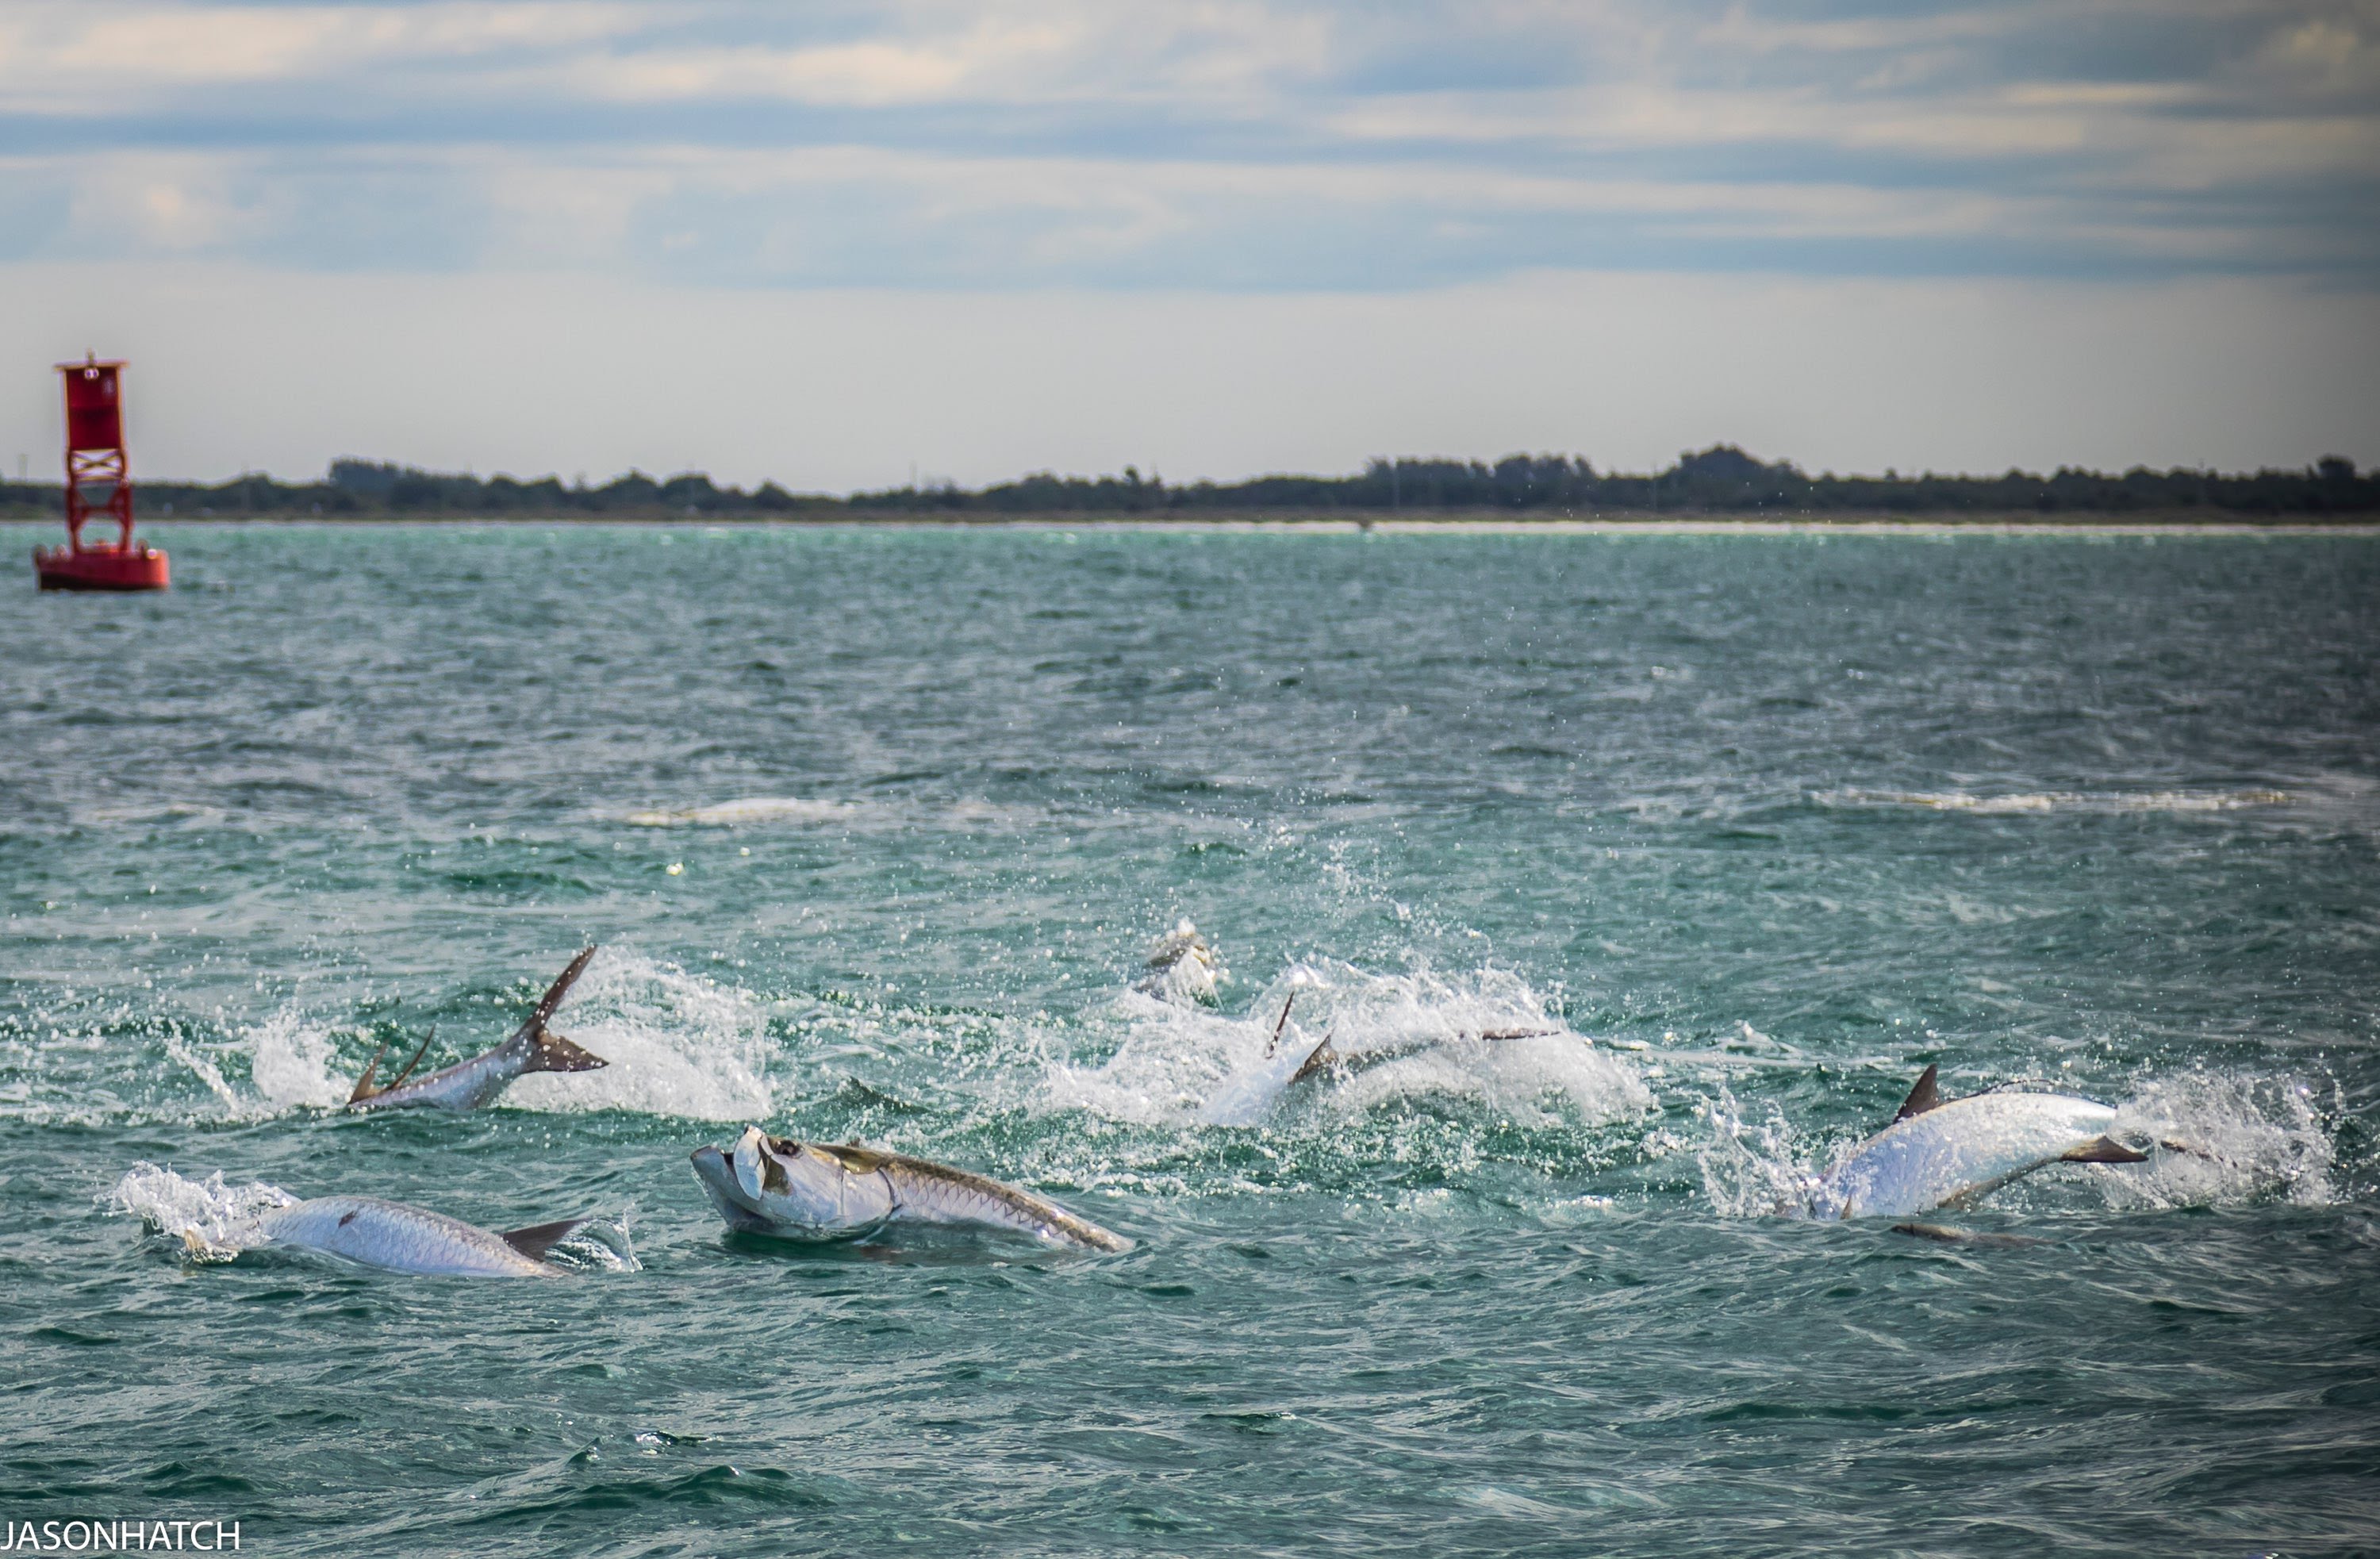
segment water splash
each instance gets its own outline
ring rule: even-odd
[[[291,1003],[241,1034],[249,1062],[249,1079],[254,1098],[226,1101],[234,1114],[280,1114],[300,1108],[336,1108],[346,1102],[352,1086],[334,1076],[334,1053],[330,1029],[314,1020],[300,1007]]]
[[[1548,1102],[1587,1119],[1605,1119],[1649,1108],[1653,1098],[1633,1068],[1546,1014],[1544,1000],[1512,971],[1486,967],[1451,979],[1426,970],[1380,975],[1335,960],[1307,959],[1293,966],[1261,993],[1247,1013],[1238,1017],[1173,1005],[1137,993],[1120,999],[1111,1010],[1127,1032],[1112,1056],[1094,1067],[1058,1064],[1050,1070],[1046,1092],[1050,1102],[1135,1122],[1239,1127],[1257,1125],[1295,1101],[1311,1099],[1341,1111],[1364,1111],[1395,1097],[1437,1093],[1478,1098],[1507,1114],[1541,1121],[1554,1118]]]
[[[1765,1116],[1755,1122],[1723,1081],[1699,1112],[1710,1127],[1710,1139],[1695,1154],[1706,1197],[1721,1218],[1808,1217],[1812,1196],[1822,1176],[1811,1161],[1815,1149],[1799,1138],[1774,1101],[1768,1102]]]
[[[2126,1142],[2153,1144],[2147,1163],[2101,1167],[2070,1182],[2116,1211],[2253,1204],[2277,1199],[2300,1205],[2325,1205],[2337,1200],[2330,1177],[2336,1148],[2313,1087],[2294,1078],[2196,1072],[2149,1081],[2119,1105],[2115,1137]],[[1773,1101],[1756,1121],[1722,1082],[1702,1110],[1711,1135],[1696,1153],[1706,1197],[1721,1217],[1809,1216],[1812,1193],[1830,1168],[1857,1149],[1859,1138],[1846,1138],[1828,1145],[1799,1137]]]
[[[242,1249],[264,1242],[257,1221],[270,1210],[294,1204],[298,1199],[276,1187],[257,1180],[237,1186],[227,1183],[220,1170],[202,1181],[189,1179],[169,1169],[144,1161],[132,1165],[103,1199],[113,1212],[140,1217],[152,1230],[182,1241],[190,1258],[203,1261],[228,1261]]]
[[[2107,1181],[2109,1203],[2123,1209],[2237,1205],[2277,1199],[2301,1206],[2325,1205],[2338,1200],[2330,1177],[2336,1146],[2313,1086],[2293,1078],[2194,1071],[2148,1084],[2119,1106],[2118,1135],[2150,1139],[2165,1146],[2148,1163]]]
[[[533,1074],[514,1082],[501,1102],[511,1107],[561,1113],[616,1110],[718,1121],[759,1119],[770,1114],[774,1100],[770,1076],[772,1051],[763,1001],[737,986],[719,984],[671,964],[608,947],[590,966],[552,1025],[609,1063],[601,1070],[566,1075]]]

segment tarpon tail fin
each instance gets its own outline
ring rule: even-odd
[[[603,1068],[609,1062],[588,1051],[567,1038],[540,1026],[530,1036],[531,1051],[524,1072],[579,1072]]]
[[[601,1068],[609,1063],[545,1027],[547,1020],[554,1014],[598,949],[592,944],[580,952],[550,987],[519,1031],[529,1041],[530,1055],[524,1072],[577,1072]]]
[[[2061,1157],[2064,1162],[2090,1163],[2132,1163],[2145,1162],[2149,1155],[2128,1147],[2104,1135],[2095,1140],[2064,1153]]]
[[[589,1222],[587,1217],[578,1217],[503,1232],[499,1237],[523,1256],[532,1260],[543,1260],[552,1248]]]
[[[403,1068],[384,1085],[374,1087],[374,1079],[380,1063],[387,1048],[387,1042],[383,1041],[356,1085],[346,1103],[351,1106],[390,1090],[400,1085],[419,1065],[434,1037],[435,1029],[434,1024],[424,1040]]]
[[[1917,1081],[1893,1118],[1896,1123],[1938,1107],[1942,1102],[1937,1091],[1937,1066],[1930,1064]]]
[[[579,953],[554,981],[541,998],[533,1013],[522,1027],[525,1031],[541,1029],[558,1008],[598,949],[592,944]]]

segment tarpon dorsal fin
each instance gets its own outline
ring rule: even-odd
[[[1937,1065],[1930,1064],[1919,1078],[1893,1118],[1896,1123],[1937,1108],[1942,1103],[1937,1089]]]
[[[534,1261],[542,1261],[552,1248],[588,1222],[586,1217],[578,1217],[504,1232],[498,1236],[523,1256]]]
[[[1331,1045],[1330,1037],[1327,1033],[1323,1040],[1292,1076],[1289,1083],[1293,1086],[1320,1072],[1342,1065],[1343,1058]]]
[[[2064,1162],[2089,1163],[2131,1163],[2145,1162],[2149,1155],[2130,1148],[2104,1134],[2093,1141],[2070,1151],[2060,1156]]]
[[[894,1158],[894,1154],[867,1148],[854,1142],[842,1145],[812,1144],[814,1150],[835,1159],[851,1174],[863,1175],[874,1173]]]

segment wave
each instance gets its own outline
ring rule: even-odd
[[[2209,813],[2283,804],[2294,799],[2289,793],[2272,789],[2251,788],[2221,791],[2084,792],[2058,791],[1979,795],[1962,791],[1912,792],[1840,790],[1814,793],[1813,799],[1825,806],[1851,808],[1906,807],[1994,815],[2072,811],[2116,813],[2129,812]]]

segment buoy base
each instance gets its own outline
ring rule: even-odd
[[[40,590],[131,591],[170,589],[169,561],[166,553],[141,544],[125,551],[114,547],[74,550],[65,547],[35,550],[33,557]]]

